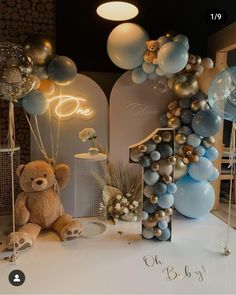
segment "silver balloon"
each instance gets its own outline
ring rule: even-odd
[[[176,159],[176,163],[174,169],[174,179],[176,180],[182,177],[187,173],[188,169],[187,165],[183,162],[182,158],[177,155],[175,155]]]
[[[16,100],[24,96],[30,92],[33,88],[35,84],[36,67],[33,62],[32,58],[26,55],[24,48],[18,45],[8,42],[1,42],[0,45],[0,98],[8,100],[11,99]]]

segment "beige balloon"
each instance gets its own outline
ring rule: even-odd
[[[175,171],[174,169],[174,179],[176,180],[184,176],[187,172],[187,166],[178,155],[175,155],[176,159],[176,163],[174,167]]]
[[[171,174],[173,170],[173,166],[169,164],[168,160],[164,159],[160,159],[158,163],[159,163],[159,174],[162,176],[167,176]]]
[[[208,89],[211,83],[219,72],[223,71],[222,70],[216,67],[212,67],[214,68],[206,69],[205,70],[201,76],[198,79],[199,88],[206,94],[208,94]]]

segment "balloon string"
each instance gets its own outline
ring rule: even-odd
[[[15,195],[14,176],[14,160],[15,140],[15,129],[14,110],[14,106],[13,101],[14,100],[10,99],[9,104],[9,113],[8,132],[8,144],[10,152],[11,172],[11,184],[12,204],[12,226],[14,241],[15,239],[16,230],[15,223]],[[14,242],[13,244],[13,254],[9,257],[6,258],[10,261],[14,263],[17,259],[17,255],[16,246]]]
[[[47,159],[49,159],[48,155],[44,146],[41,135],[38,122],[37,117],[38,116],[34,116],[35,123],[36,129],[38,135],[39,141],[41,145],[43,151],[46,156]]]
[[[53,132],[52,127],[52,123],[51,108],[49,104],[48,110],[49,122],[50,130],[51,146],[52,159],[55,161],[54,147]]]
[[[227,252],[231,249],[229,249],[230,238],[231,212],[232,193],[232,189],[233,177],[235,174],[235,141],[236,123],[234,122],[233,122],[231,134],[230,145],[230,152],[229,156],[230,162],[230,182],[229,195],[228,214],[227,226],[226,237],[225,252]]]
[[[55,160],[57,162],[58,155],[59,145],[60,134],[61,128],[61,118],[59,114],[58,116],[58,121],[57,119],[58,125],[57,132],[56,145]],[[61,85],[60,88],[60,105],[61,107],[62,100]]]

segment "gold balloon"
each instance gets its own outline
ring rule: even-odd
[[[138,147],[138,151],[141,153],[145,153],[147,150],[147,146],[143,145],[141,145]]]
[[[175,165],[176,163],[176,158],[174,156],[170,156],[167,160],[170,165]]]
[[[182,158],[177,155],[175,155],[176,159],[176,164],[174,168],[175,169],[174,172],[174,179],[176,180],[182,177],[186,174],[188,169],[186,164],[183,162]]]
[[[157,221],[158,222],[154,216],[149,216],[147,220],[143,221],[143,225],[144,227],[149,229],[153,228],[157,225]]]
[[[25,44],[25,48],[26,54],[32,57],[34,61],[37,65],[45,65],[52,55],[53,53],[53,46],[51,40],[47,37],[39,35],[32,35],[26,40]]]
[[[175,79],[175,80],[173,89],[175,94],[179,97],[182,98],[187,98],[192,96],[198,92],[199,88],[198,82],[197,79],[194,74],[190,73],[185,73],[180,75]]]
[[[162,179],[164,183],[168,184],[172,182],[172,177],[168,175],[169,176],[163,176]]]
[[[53,94],[54,90],[55,92],[55,86],[53,82],[49,80],[41,80],[40,87],[39,86],[39,91],[40,91],[46,95],[50,95]]]
[[[175,140],[176,144],[181,145],[185,143],[186,143],[187,139],[185,135],[181,133],[179,133],[175,135]]]
[[[168,127],[171,128],[177,129],[178,128],[181,126],[181,120],[178,118],[176,117],[174,117],[168,120]]]
[[[172,208],[169,208],[165,209],[165,212],[167,216],[171,216],[173,213],[173,209]]]
[[[161,136],[158,134],[157,134],[153,136],[152,140],[156,143],[160,143],[162,140]]]
[[[202,75],[198,78],[199,88],[206,94],[208,94],[208,89],[211,83],[214,79],[217,74],[221,71],[221,69],[214,67],[213,68],[207,69],[205,69]]]
[[[155,228],[153,231],[154,236],[156,237],[160,237],[162,233],[162,230],[158,228]]]
[[[158,200],[158,197],[155,195],[151,195],[149,199],[149,202],[152,204],[157,204]]]
[[[144,154],[142,153],[140,153],[137,148],[133,148],[132,150],[131,148],[130,155],[130,159],[134,162],[139,162],[140,157]]]
[[[158,171],[159,169],[160,168],[158,163],[157,162],[153,162],[151,166],[151,170],[154,171]]]
[[[197,112],[201,110],[204,110],[206,105],[206,100],[201,100],[195,99],[197,100],[192,101],[191,105],[191,109],[193,112]]]
[[[160,220],[164,218],[165,216],[165,211],[161,210],[159,210],[155,212],[155,218],[156,220]]]
[[[172,139],[172,135],[170,131],[166,131],[162,132],[162,136],[161,134],[163,142],[170,142]]]
[[[209,148],[214,146],[215,144],[215,140],[214,136],[210,136],[212,137],[206,137],[202,139],[202,143],[205,148]]]
[[[196,62],[197,64],[201,64],[202,59],[201,58],[201,57],[197,55],[195,56],[196,58]]]

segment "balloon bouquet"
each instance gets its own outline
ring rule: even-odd
[[[131,81],[137,84],[142,84],[148,79],[157,81],[153,91],[165,92],[169,87],[174,92],[177,98],[168,105],[168,110],[159,117],[162,127],[166,127],[175,129],[175,156],[176,160],[175,169],[175,179],[177,187],[174,204],[175,208],[182,214],[191,218],[198,218],[206,214],[212,209],[214,202],[214,191],[210,182],[218,178],[219,173],[212,163],[218,156],[218,151],[214,146],[215,140],[214,135],[219,131],[221,123],[221,118],[215,111],[210,108],[207,96],[209,85],[220,70],[214,66],[213,62],[209,57],[203,58],[189,53],[189,42],[187,36],[183,35],[178,35],[173,37],[167,36],[162,36],[155,40],[149,40],[149,36],[142,27],[133,23],[124,23],[115,27],[110,34],[107,41],[107,47],[108,55],[115,65],[121,68],[131,70],[130,75]],[[227,81],[225,86],[227,89]]]
[[[29,117],[25,114],[31,130],[40,150],[47,161],[55,165],[57,152],[50,157],[44,147],[38,125],[37,116],[43,114],[48,110],[50,110],[46,95],[54,92],[56,85],[65,86],[71,83],[77,75],[77,69],[75,64],[70,58],[63,56],[54,56],[52,44],[49,39],[38,35],[34,35],[27,40],[24,47],[8,42],[0,42],[0,98],[9,101],[9,122],[7,139],[9,147],[11,159],[12,195],[13,229],[13,235],[15,232],[15,212],[14,179],[13,158],[14,154],[15,140],[14,106],[23,106],[24,110],[34,118],[38,137],[36,135],[32,126]],[[13,255],[7,259],[14,262],[17,258],[15,246],[14,245]],[[60,122],[58,118],[57,147],[58,145],[60,130]]]

